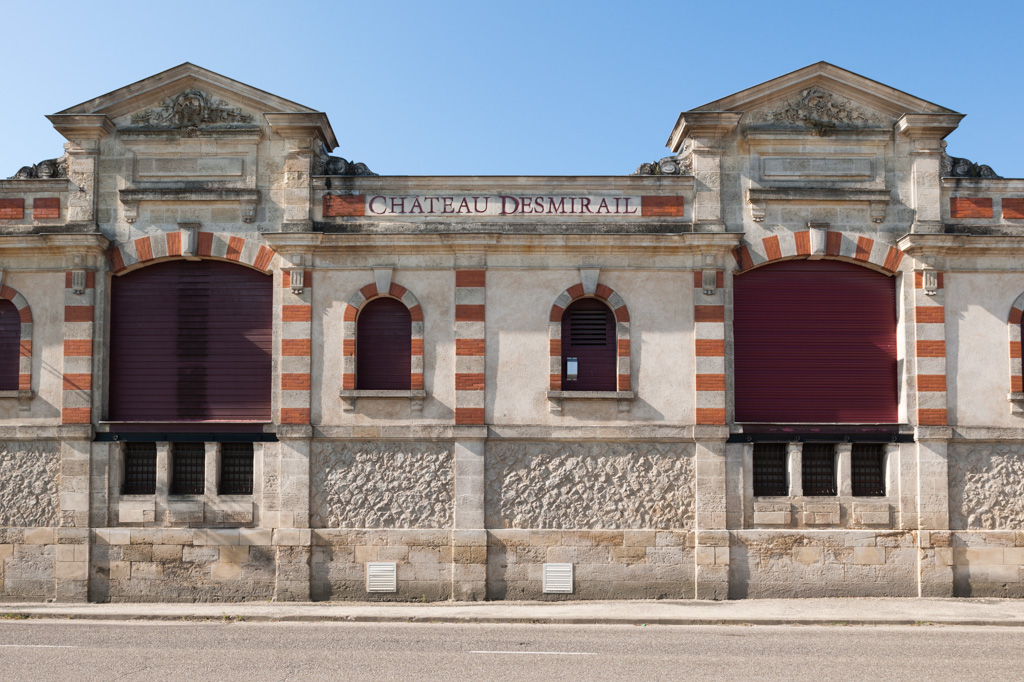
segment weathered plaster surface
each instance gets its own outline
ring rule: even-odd
[[[567,443],[511,442],[489,444],[487,454],[486,524],[490,528],[565,528],[648,529],[689,528],[693,525],[694,503],[693,445],[689,444],[653,443]]]
[[[950,517],[951,528],[961,530],[987,530],[1024,529],[1024,443],[970,443],[951,445],[949,449]]]
[[[58,525],[59,502],[57,492],[60,467],[59,444],[55,442],[34,441],[30,442],[10,442],[0,443],[0,526],[41,527]]]
[[[446,528],[452,525],[454,507],[453,472],[453,454],[450,445],[395,442],[316,442],[312,449],[312,514],[314,528]]]

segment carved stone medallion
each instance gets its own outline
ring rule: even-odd
[[[160,108],[148,109],[131,115],[131,124],[150,128],[180,130],[194,134],[200,127],[217,126],[227,126],[253,123],[253,116],[244,113],[237,107],[230,106],[228,102],[211,96],[198,89],[190,89],[175,96],[165,99]]]
[[[804,90],[797,97],[786,102],[782,109],[767,112],[761,115],[759,122],[779,126],[799,126],[812,128],[814,136],[828,137],[837,129],[848,129],[883,125],[881,119],[875,114],[859,110],[852,102],[819,87],[815,86]]]

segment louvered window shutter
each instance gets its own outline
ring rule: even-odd
[[[364,390],[409,390],[411,386],[411,314],[404,304],[393,298],[381,298],[368,303],[360,313],[357,321],[356,374],[357,388]]]
[[[567,307],[562,316],[562,391],[615,391],[617,374],[616,332],[614,315],[607,305],[594,298],[582,298]],[[577,380],[567,378],[567,366],[570,358],[575,358],[578,370]]]
[[[153,421],[269,421],[272,384],[272,278],[244,266],[212,261],[174,261],[152,265],[113,279],[111,294],[110,389],[109,414],[112,420]]]

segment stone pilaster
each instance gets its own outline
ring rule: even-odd
[[[915,212],[915,216],[911,232],[934,233],[943,233],[940,180],[942,156],[945,146],[942,139],[955,130],[963,116],[959,114],[904,114],[896,123],[896,132],[909,140],[910,146],[909,154],[912,160],[911,174],[912,178],[910,203]]]
[[[917,490],[919,529],[919,597],[953,597],[953,571],[951,553],[944,550],[949,547],[949,512],[948,443],[953,431],[948,427],[935,427],[919,426],[915,434],[917,454],[918,485]]]
[[[486,442],[483,438],[486,434],[486,426],[470,429],[459,429],[461,436],[479,436],[479,439],[461,438],[454,443],[455,492],[454,529],[452,535],[453,584],[452,589],[453,599],[467,601],[483,600],[486,596],[487,533],[484,529],[485,461]]]
[[[695,557],[696,599],[726,599],[728,595],[730,548],[729,534],[727,530],[726,471],[726,441],[728,434],[726,427],[698,427],[695,436],[697,440],[695,457],[696,485],[695,514],[697,531]]]
[[[311,260],[309,256],[296,255],[291,257],[294,266],[282,270],[281,305],[280,309],[281,333],[280,401],[279,420],[281,424],[310,424],[311,406],[312,300],[313,272],[306,267],[305,261]]]
[[[722,192],[722,159],[724,152],[724,139],[734,131],[743,112],[689,111],[682,114],[669,140],[669,146],[676,154],[689,152],[692,166],[692,173],[695,179],[693,218],[695,232],[724,232],[726,228],[723,217]]]

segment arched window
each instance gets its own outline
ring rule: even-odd
[[[898,420],[895,283],[894,278],[859,265],[829,260],[793,260],[755,268],[734,278],[734,317],[735,417],[738,422],[787,423],[894,423]]]
[[[561,363],[562,381],[561,386],[563,391],[615,391],[617,386],[618,363],[616,341],[616,321],[612,310],[603,302],[595,298],[580,298],[569,305],[561,316]]]
[[[18,309],[11,300],[0,299],[0,390],[19,390],[21,333],[22,320]]]
[[[404,303],[394,298],[380,297],[365,304],[359,313],[356,329],[356,382],[358,390],[411,390],[412,341],[412,315]]]
[[[176,260],[156,264],[113,278],[111,290],[109,419],[123,421],[270,421],[272,383],[272,313],[273,291],[272,278],[257,270],[227,262]]]

